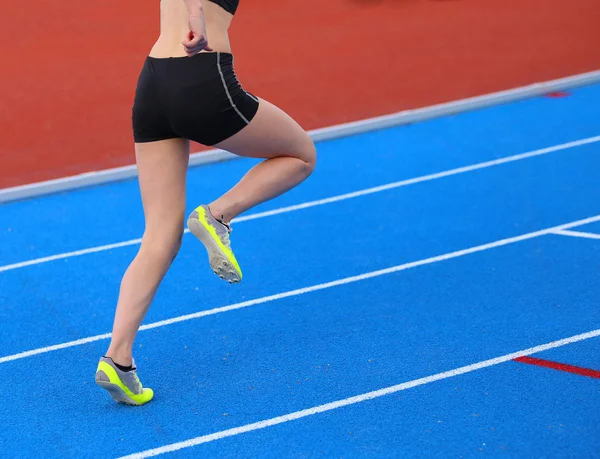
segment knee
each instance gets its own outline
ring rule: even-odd
[[[317,156],[315,144],[307,133],[300,147],[300,153],[297,157],[302,160],[303,164],[302,166],[304,174],[306,175],[306,177],[310,176],[314,170],[316,166],[316,158]]]
[[[171,263],[176,257],[182,245],[183,229],[183,225],[179,228],[168,230],[148,230],[143,234],[141,250],[157,262],[160,263]]]

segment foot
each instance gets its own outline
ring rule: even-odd
[[[236,259],[231,249],[229,237],[231,230],[228,226],[214,218],[207,205],[201,205],[191,213],[188,218],[187,225],[190,230],[204,245],[208,253],[209,261],[212,271],[221,278],[231,283],[236,283],[241,281],[242,277],[242,272]]]
[[[143,388],[141,383],[137,375],[135,362],[131,371],[123,371],[116,367],[112,359],[106,357],[102,357],[98,365],[95,380],[99,386],[107,390],[114,400],[118,402],[130,405],[143,405],[153,399],[153,390],[148,388]]]

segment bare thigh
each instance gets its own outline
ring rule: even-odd
[[[215,147],[242,156],[257,158],[270,158],[282,156],[293,156],[313,165],[316,157],[314,145],[311,138],[306,132],[295,120],[282,110],[267,101],[260,99],[258,111],[249,124],[243,129],[231,137],[215,145]]]
[[[189,158],[189,141],[182,139],[169,139],[161,141],[135,144],[136,158],[140,188],[146,223],[146,229],[144,237],[156,237],[166,242],[165,238],[169,239],[180,237],[184,227],[184,219],[186,200],[186,177]]]

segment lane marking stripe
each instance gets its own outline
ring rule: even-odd
[[[122,457],[119,459],[142,459],[168,453],[233,436],[296,420],[320,413],[359,403],[427,384],[446,379],[496,365],[528,355],[567,345],[600,336],[600,328],[589,332],[501,356],[418,379],[340,400],[253,423],[171,444]]]
[[[566,230],[562,230],[560,231],[556,231],[554,234],[566,236],[582,238],[595,239],[600,239],[600,234],[591,233],[587,232],[573,231]]]
[[[600,142],[600,136],[588,138],[536,150],[524,153],[462,167],[386,184],[353,192],[322,199],[239,217],[233,220],[234,224],[258,219],[332,203],[338,202],[384,191],[438,179],[499,165],[534,157],[589,144]],[[140,244],[141,238],[63,253],[0,266],[0,273],[31,266],[64,259]],[[185,233],[190,233],[186,228]]]
[[[557,362],[526,356],[513,359],[516,361],[521,363],[543,367],[584,376],[595,378],[600,378],[600,371],[590,369]]]
[[[249,307],[274,301],[356,282],[442,261],[460,257],[470,254],[480,252],[549,234],[559,230],[600,221],[600,214],[596,216],[537,231],[532,232],[468,248],[391,267],[341,279],[276,294],[212,309],[181,316],[148,324],[142,325],[139,330],[143,331],[199,318]],[[5,356],[0,358],[0,364],[58,350],[64,349],[110,338],[110,333],[103,334],[40,348]]]

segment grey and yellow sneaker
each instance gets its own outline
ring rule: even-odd
[[[135,362],[133,362],[133,369],[130,371],[123,371],[116,367],[112,359],[106,357],[102,357],[99,362],[95,378],[96,384],[108,391],[112,398],[118,402],[133,405],[142,405],[153,399],[153,390],[148,388],[143,388],[136,372]]]
[[[211,268],[219,277],[231,283],[236,283],[241,281],[242,277],[242,272],[230,246],[229,234],[231,233],[231,228],[218,220],[212,215],[207,205],[201,205],[192,212],[188,218],[187,225],[189,229],[204,245],[207,251]]]

